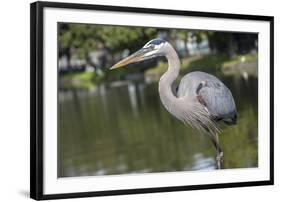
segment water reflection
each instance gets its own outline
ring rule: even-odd
[[[147,84],[140,82],[106,86],[102,86],[88,90],[72,90],[59,92],[59,124],[58,147],[58,177],[75,176],[104,175],[113,174],[175,171],[215,169],[215,163],[214,159],[215,153],[214,147],[208,137],[201,134],[184,125],[169,114],[163,107],[159,99],[157,83]],[[226,77],[221,80],[230,88],[236,101],[238,113],[238,125],[231,127],[223,127],[224,131],[221,136],[221,143],[224,150],[224,168],[233,168],[256,167],[258,162],[257,107],[257,79],[250,76],[246,77]]]
[[[200,153],[196,154],[195,153],[193,157],[194,159],[194,165],[192,166],[192,170],[212,170],[216,169],[215,163],[216,163],[214,158],[208,157],[210,158],[206,158]],[[185,170],[189,170],[187,167]]]
[[[136,118],[138,115],[138,104],[136,90],[136,86],[135,84],[130,82],[128,85],[128,93],[130,100],[131,107],[132,107],[133,114]]]

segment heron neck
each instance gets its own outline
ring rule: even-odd
[[[173,108],[176,106],[179,99],[175,96],[172,90],[172,85],[174,81],[175,81],[179,74],[180,68],[180,61],[176,52],[170,44],[168,44],[168,48],[165,54],[166,59],[167,57],[168,63],[168,69],[161,77],[159,83],[159,93],[161,101],[165,107],[169,112],[173,114],[177,117],[177,114],[172,113],[174,112]]]

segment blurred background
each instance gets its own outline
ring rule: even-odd
[[[232,92],[237,105],[238,117],[238,125],[229,127],[222,126],[223,131],[220,140],[224,153],[224,168],[245,168],[258,166],[258,73],[258,46],[258,35],[253,33],[241,33],[189,30],[130,27],[59,23],[58,44],[59,50],[58,69],[59,73],[58,156],[58,177],[102,175],[116,174],[200,170],[210,170],[215,169],[215,150],[209,138],[184,125],[169,114],[161,104],[158,93],[158,81],[162,74],[166,71],[167,65],[165,58],[155,59],[132,65],[127,68],[109,71],[112,65],[140,48],[152,38],[163,38],[173,45],[180,57],[182,66],[178,82],[182,76],[189,72],[198,70],[210,73],[221,79]]]

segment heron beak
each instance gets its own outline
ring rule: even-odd
[[[115,69],[126,66],[126,65],[137,62],[144,60],[145,58],[144,54],[148,52],[147,51],[146,49],[140,49],[140,50],[136,52],[124,59],[120,61],[111,67],[110,70]]]

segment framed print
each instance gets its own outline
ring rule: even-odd
[[[219,188],[265,185],[273,185],[273,49],[273,16],[263,16],[171,10],[81,4],[46,2],[36,2],[31,4],[31,149],[30,189],[31,198],[38,200],[109,195],[145,193]]]

